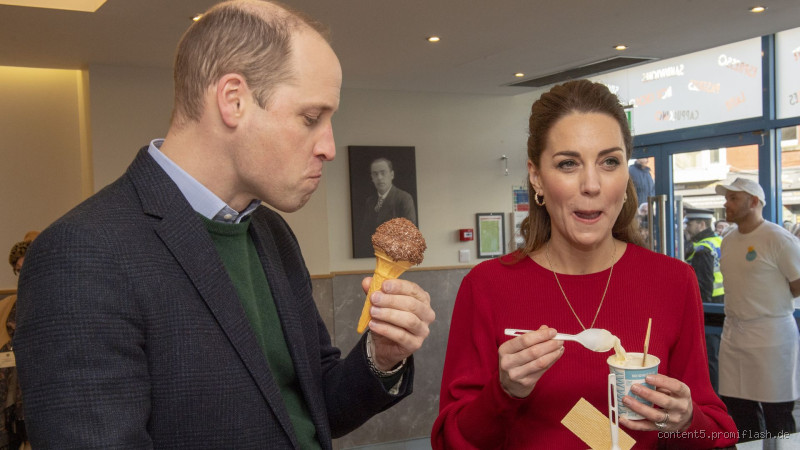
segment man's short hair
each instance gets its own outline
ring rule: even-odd
[[[370,165],[370,172],[371,170],[371,166],[376,163],[379,162],[386,162],[390,171],[393,171],[393,166],[392,162],[388,159],[384,157],[380,157],[372,161]]]
[[[226,74],[237,73],[243,76],[253,93],[254,99],[260,107],[266,108],[276,87],[292,78],[293,72],[290,63],[292,33],[304,26],[309,27],[328,40],[328,31],[324,26],[303,13],[291,9],[279,3],[260,0],[230,0],[214,6],[186,30],[178,45],[174,67],[174,107],[171,121],[198,121],[203,114],[205,94],[208,87],[214,84]]]

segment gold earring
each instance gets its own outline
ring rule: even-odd
[[[543,195],[541,195],[541,200],[539,200],[540,196],[538,193],[535,193],[534,198],[536,205],[540,206],[544,206],[545,204],[545,200]]]

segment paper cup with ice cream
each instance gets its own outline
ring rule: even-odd
[[[619,360],[616,355],[610,356],[607,360],[611,373],[616,374],[616,393],[620,417],[624,417],[630,420],[639,420],[644,419],[644,417],[630,409],[622,402],[622,397],[628,395],[634,398],[638,401],[647,405],[651,405],[651,402],[645,400],[631,392],[631,387],[635,384],[642,384],[653,390],[653,386],[645,383],[645,376],[658,373],[658,367],[660,363],[660,359],[653,355],[648,354],[644,366],[642,366],[643,353],[627,353],[623,361]]]

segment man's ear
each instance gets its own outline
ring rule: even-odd
[[[223,76],[216,84],[216,101],[222,121],[228,127],[235,128],[240,122],[245,110],[246,104],[246,95],[250,95],[248,87],[243,77],[239,74],[231,73]]]

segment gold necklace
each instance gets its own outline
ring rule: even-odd
[[[558,286],[571,311],[581,326],[583,330],[587,329],[584,325],[572,306],[564,290],[554,269],[549,256],[549,239],[545,248],[545,255],[550,269],[554,276]],[[613,245],[610,271],[605,288],[602,295],[601,300],[590,327],[593,328],[604,301],[613,271],[616,245],[612,238],[612,247]]]

